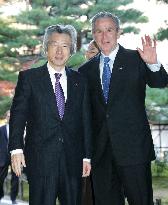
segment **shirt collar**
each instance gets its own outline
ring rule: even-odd
[[[65,68],[60,71],[59,72],[54,69],[49,63],[48,61],[47,66],[49,74],[53,76],[54,75],[56,74],[54,73],[60,73],[63,75],[60,77],[65,76],[66,76],[66,73]]]
[[[112,51],[111,52],[108,56],[105,56],[102,52],[100,58],[103,63],[104,56],[105,57],[109,57],[112,62],[114,62],[116,56],[119,49],[119,45],[117,44],[116,48]]]

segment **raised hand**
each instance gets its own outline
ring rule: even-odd
[[[149,35],[145,35],[144,39],[143,37],[141,38],[142,42],[143,49],[142,50],[139,48],[137,48],[138,51],[140,55],[144,62],[148,63],[149,64],[156,64],[157,62],[156,44],[156,40],[153,40],[153,42]]]

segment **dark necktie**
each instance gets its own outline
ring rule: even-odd
[[[104,64],[102,78],[103,92],[106,103],[107,103],[109,91],[110,80],[111,76],[111,72],[110,67],[108,63],[109,63],[110,59],[109,57],[105,57],[104,60]]]
[[[55,94],[57,105],[60,118],[62,119],[64,114],[65,104],[65,99],[63,90],[60,83],[60,78],[62,74],[58,73],[55,73],[56,82],[55,85]]]

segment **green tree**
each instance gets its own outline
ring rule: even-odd
[[[89,0],[36,0],[25,0],[27,6],[27,10],[21,13],[17,16],[12,16],[5,19],[0,18],[0,70],[6,73],[5,77],[1,74],[1,80],[6,79],[11,80],[11,71],[19,71],[22,67],[21,63],[25,57],[30,56],[30,58],[37,53],[37,48],[40,47],[43,34],[46,27],[52,24],[62,23],[65,24],[72,24],[77,29],[78,33],[78,53],[70,59],[69,64],[73,66],[77,66],[82,63],[84,59],[81,52],[81,45],[82,41],[86,41],[90,40],[91,36],[91,26],[89,21],[95,13],[104,10],[109,11],[119,16],[121,20],[121,24],[124,32],[131,32],[138,33],[139,31],[136,27],[132,25],[130,26],[126,24],[132,22],[136,23],[140,22],[144,22],[144,23],[148,21],[147,17],[143,16],[143,13],[134,9],[121,9],[120,6],[125,6],[133,2],[133,0]],[[12,0],[7,1],[12,3]],[[17,22],[17,27],[15,26]],[[8,70],[10,71],[8,74]]]
[[[163,41],[161,40],[168,39],[168,23],[166,19],[165,21],[165,28],[159,28],[158,32],[156,33],[156,37],[157,39]],[[159,2],[163,2],[162,3],[166,5],[164,6],[168,6],[167,3],[168,5],[168,0],[156,0]]]
[[[148,116],[151,121],[166,123],[168,123],[168,88],[159,89],[153,88],[151,88],[147,87],[146,98],[146,107],[148,112]]]
[[[82,40],[85,36],[86,38],[90,36],[90,31],[91,29],[89,19],[95,14],[100,11],[104,10],[112,12],[120,17],[123,28],[123,32],[132,32],[137,33],[140,31],[134,26],[126,26],[125,22],[126,23],[130,23],[132,22],[136,23],[140,22],[144,22],[144,23],[148,21],[147,17],[143,16],[143,13],[134,9],[119,9],[120,5],[125,6],[128,4],[133,2],[133,0],[117,0],[119,1],[111,0],[96,1],[94,0],[87,1],[79,0],[38,0],[34,1],[29,1],[32,7],[32,10],[28,10],[23,12],[18,16],[16,18],[17,22],[35,26],[37,27],[37,35],[42,35],[44,31],[45,27],[49,26],[49,25],[58,23],[71,24],[77,29],[78,33],[78,50],[80,50]]]

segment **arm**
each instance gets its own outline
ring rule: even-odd
[[[145,35],[145,38],[142,38],[142,50],[139,48],[137,48],[138,51],[142,59],[146,64],[148,68],[147,71],[147,83],[150,87],[161,88],[167,86],[168,82],[168,75],[167,73],[161,64],[157,61],[156,44],[156,40],[153,40],[153,44],[151,39],[149,36]]]
[[[12,150],[11,162],[13,171],[15,172],[17,176],[20,176],[22,166],[26,166],[23,153],[24,143],[23,137],[28,114],[29,107],[30,87],[28,81],[24,72],[20,72],[18,78],[18,80],[17,85],[15,90],[15,94],[11,108],[11,112],[9,126],[9,149],[10,153]],[[16,150],[20,150],[19,152],[15,152]]]
[[[90,104],[89,100],[88,87],[86,82],[85,87],[83,103],[83,108],[82,106],[83,112],[83,118],[84,136],[84,146],[85,154],[86,158],[84,159],[83,160],[83,177],[89,176],[90,175],[91,167],[91,161],[90,163],[91,155],[91,117]]]

